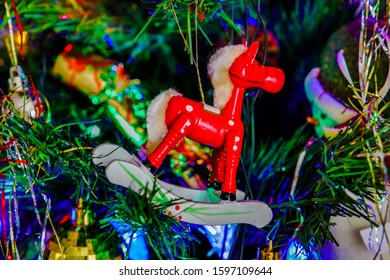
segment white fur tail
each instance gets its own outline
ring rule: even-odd
[[[146,146],[147,152],[145,153],[150,154],[162,141],[162,140],[167,133],[168,129],[165,122],[165,114],[168,104],[172,96],[181,96],[183,95],[173,89],[169,89],[162,92],[152,100],[147,110],[146,116],[148,140]]]

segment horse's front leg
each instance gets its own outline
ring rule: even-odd
[[[208,187],[211,187],[217,190],[221,190],[221,187],[225,177],[225,151],[223,145],[222,147],[213,149],[211,157],[211,170],[209,179],[209,183]]]
[[[225,141],[225,176],[221,191],[221,196],[219,197],[223,200],[229,200],[233,201],[236,200],[236,179],[237,169],[239,165],[241,151],[242,149],[243,133],[237,131],[233,131],[227,133]]]
[[[177,145],[179,141],[183,139],[183,137],[187,135],[193,126],[195,122],[193,117],[184,113],[177,116],[172,123],[168,125],[168,131],[162,141],[157,147],[154,151],[149,154],[148,159],[152,166],[156,168],[160,167],[163,161],[171,150]]]

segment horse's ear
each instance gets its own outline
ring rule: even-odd
[[[259,42],[258,41],[254,41],[248,48],[246,52],[246,56],[249,58],[254,60],[256,57],[258,50],[259,46]]]

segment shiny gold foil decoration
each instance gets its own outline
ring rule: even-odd
[[[280,253],[279,251],[274,249],[273,247],[272,240],[269,242],[269,246],[265,248],[262,250],[261,251],[260,259],[263,260],[280,260]]]
[[[13,33],[4,35],[4,39],[7,50],[12,63],[10,64],[14,65],[18,65],[18,60],[17,56],[20,55],[20,50],[22,50],[22,54],[23,56],[27,55],[29,47],[30,36],[28,32],[24,31],[23,30],[21,34],[18,30],[16,33]]]
[[[118,244],[120,242],[114,237],[108,237],[105,231],[96,226],[93,213],[90,209],[86,210],[83,206],[82,200],[80,200],[78,205],[74,210],[76,215],[73,223],[69,229],[60,228],[58,235],[54,235],[49,241],[46,249],[44,253],[44,259],[49,260],[118,260],[122,259]]]
[[[14,36],[15,46],[16,44],[16,49],[17,49],[19,53],[21,48],[22,49],[22,53],[23,55],[27,55],[29,47],[30,36],[28,32],[26,31],[22,31],[20,34],[19,30]]]

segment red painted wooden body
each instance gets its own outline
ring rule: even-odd
[[[246,88],[260,88],[272,93],[279,91],[284,83],[284,73],[278,68],[261,66],[255,59],[258,49],[258,43],[254,42],[242,55],[235,59],[229,70],[230,78],[234,86],[231,96],[223,109],[219,112],[208,110],[208,106],[201,102],[196,102],[181,96],[172,96],[169,102],[165,115],[165,121],[168,131],[160,145],[148,155],[148,159],[152,165],[158,168],[171,149],[173,149],[176,145],[183,137],[187,137],[195,141],[214,148],[212,155],[212,169],[210,177],[210,182],[222,183],[222,193],[235,195],[236,191],[236,173],[239,163],[244,133],[244,127],[241,118],[242,104]]]

